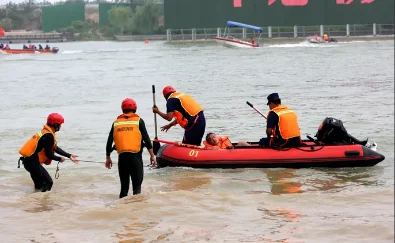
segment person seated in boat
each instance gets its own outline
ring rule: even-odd
[[[10,50],[10,48],[8,44],[7,44],[4,49],[6,50]]]
[[[323,37],[324,41],[329,41],[329,37],[328,34],[324,33]]]
[[[4,44],[2,43],[0,43],[0,49],[3,49],[4,48]]]
[[[253,38],[251,38],[250,42],[253,46],[255,43],[255,42]]]
[[[288,107],[281,104],[281,100],[278,93],[271,93],[267,98],[268,102],[267,105],[269,106],[270,110],[267,116],[267,124],[266,133],[267,137],[263,138],[259,141],[259,146],[292,147],[297,147],[302,143],[298,121],[296,113]]]
[[[25,43],[23,46],[23,49],[28,49],[27,45]]]
[[[220,149],[233,148],[233,146],[231,142],[227,136],[219,136],[214,133],[207,133],[205,141],[202,141],[206,148],[215,148]],[[246,142],[242,141],[240,141],[234,146],[250,146],[250,144]]]
[[[50,50],[50,46],[47,44],[45,48],[45,50]]]
[[[33,49],[33,47],[30,43],[28,49]]]
[[[43,50],[43,48],[41,44],[39,44],[39,50]]]

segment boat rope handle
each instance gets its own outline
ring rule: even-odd
[[[55,178],[58,179],[59,177],[59,162],[58,160],[57,167],[55,174]]]

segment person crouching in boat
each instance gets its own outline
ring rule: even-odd
[[[2,43],[0,43],[0,49],[3,49],[4,48],[4,44]]]
[[[155,105],[153,108],[153,113],[157,113],[164,119],[170,121],[175,118],[172,122],[165,126],[161,127],[161,130],[166,132],[173,126],[178,124],[185,129],[184,135],[182,143],[200,146],[203,137],[205,132],[206,122],[202,107],[190,96],[186,94],[180,92],[176,92],[174,88],[170,86],[166,86],[163,90],[163,95],[167,102],[167,113],[162,113]]]
[[[218,136],[214,133],[208,133],[206,136],[206,140],[202,143],[204,144],[206,148],[221,149],[233,148],[233,146],[231,142],[227,136]],[[246,142],[242,141],[240,141],[234,146],[250,146],[250,144]]]
[[[278,93],[271,93],[267,98],[268,102],[267,104],[270,109],[267,116],[267,126],[266,133],[267,137],[260,140],[258,145],[262,146],[289,147],[295,147],[300,145],[302,141],[301,142],[300,130],[298,122],[296,113],[292,110],[286,106],[281,104],[281,100]]]
[[[150,156],[151,166],[156,166],[156,159],[153,151],[152,144],[143,119],[136,114],[137,106],[136,102],[133,99],[127,98],[122,101],[121,107],[123,114],[119,115],[113,123],[107,140],[106,153],[106,168],[111,169],[112,165],[112,161],[110,155],[112,151],[112,145],[114,141],[118,156],[118,170],[121,186],[119,198],[127,197],[129,191],[130,177],[132,181],[133,195],[140,194],[144,175],[144,168],[142,154],[144,146],[148,149]]]
[[[42,191],[40,192],[50,191],[54,182],[46,169],[41,165],[43,164],[50,165],[52,160],[64,162],[66,158],[57,156],[53,153],[56,153],[71,159],[76,165],[78,162],[77,155],[70,154],[64,151],[60,148],[57,145],[55,133],[59,131],[64,121],[64,117],[57,113],[52,113],[47,117],[47,121],[42,130],[35,134],[23,145],[19,152],[23,157],[20,158],[23,162],[24,167],[30,174],[36,189]]]
[[[10,50],[10,48],[8,44],[7,44],[4,49],[6,50]]]

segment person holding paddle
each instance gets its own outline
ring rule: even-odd
[[[278,93],[271,93],[267,98],[268,101],[267,104],[269,106],[270,110],[267,117],[267,127],[266,131],[267,137],[260,140],[259,143],[260,146],[269,146],[288,147],[292,147],[299,146],[301,143],[300,129],[299,126],[296,113],[292,110],[286,106],[281,104],[281,100]]]
[[[113,123],[108,137],[106,149],[106,168],[111,169],[112,165],[112,161],[110,155],[113,149],[112,144],[115,143],[115,148],[118,154],[118,169],[121,187],[119,199],[127,196],[129,191],[130,177],[132,181],[133,195],[140,194],[144,175],[142,153],[144,146],[148,149],[150,156],[151,166],[156,166],[156,160],[149,135],[148,135],[144,120],[136,114],[137,106],[136,102],[133,99],[127,98],[123,100],[121,107],[123,114],[119,115]]]
[[[178,92],[171,86],[166,86],[163,90],[163,96],[167,101],[166,105],[167,109],[167,113],[163,113],[154,105],[153,109],[153,113],[158,114],[164,119],[170,121],[175,118],[172,122],[162,127],[161,126],[161,130],[166,132],[173,126],[178,124],[185,129],[184,135],[182,143],[187,144],[193,145],[200,146],[202,139],[204,135],[206,126],[206,122],[202,107],[190,96],[184,93]]]

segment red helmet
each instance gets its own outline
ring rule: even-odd
[[[171,86],[166,86],[163,90],[163,96],[166,97],[169,93],[176,92],[176,90]]]
[[[52,113],[48,115],[47,120],[47,124],[50,125],[60,125],[64,123],[64,119],[63,116],[57,113]]]
[[[130,98],[127,98],[123,100],[121,107],[122,111],[130,109],[131,110],[135,110],[137,109],[137,105],[135,101],[134,100]]]

